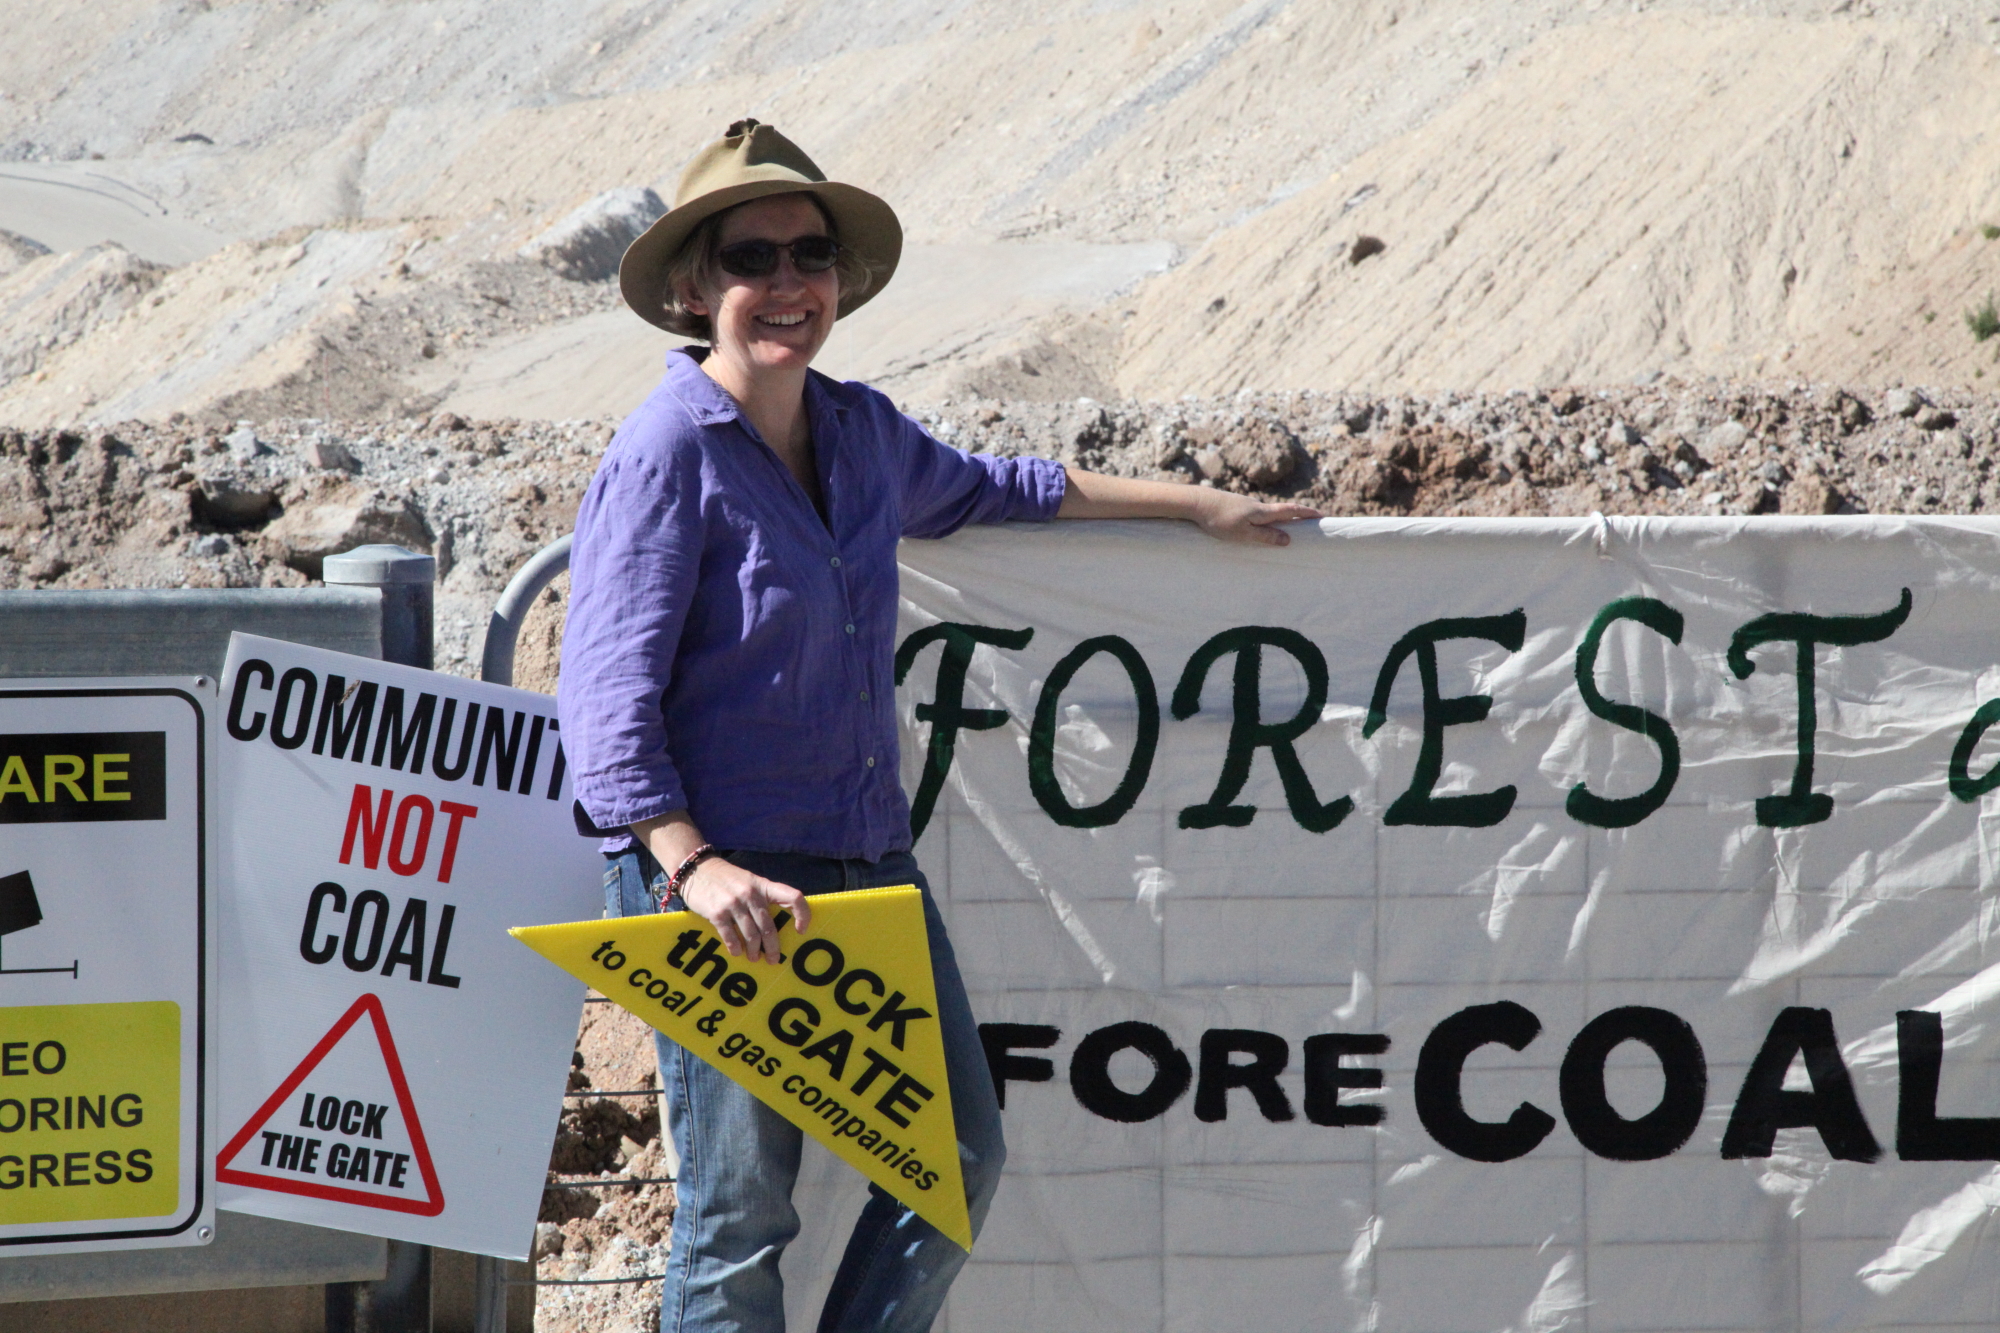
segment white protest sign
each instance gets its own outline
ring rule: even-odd
[[[1297,527],[1286,550],[1223,546],[1171,523],[988,529],[903,547],[905,774],[923,825],[916,852],[940,898],[1004,1096],[1008,1175],[948,1308],[953,1333],[1000,1330],[1992,1327],[2000,1306],[1989,1235],[2000,1196],[2000,965],[1995,943],[2000,847],[2000,524],[1980,519],[1615,520],[1347,520]],[[855,1199],[844,1175],[816,1156],[789,1271],[795,1316],[810,1309],[837,1263]]]
[[[0,1256],[203,1244],[213,1237],[214,1192],[206,1170],[214,1139],[212,1002],[213,928],[209,897],[213,689],[196,678],[0,681]]]
[[[575,1035],[582,988],[528,954],[506,934],[509,926],[573,920],[601,909],[601,857],[575,831],[553,698],[242,634],[233,635],[222,688],[223,856],[228,870],[222,917],[222,1138],[215,1174],[228,1209],[511,1258],[527,1257]]]

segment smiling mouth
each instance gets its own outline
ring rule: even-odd
[[[755,317],[760,324],[777,327],[794,327],[805,322],[809,317],[808,312],[787,312]]]

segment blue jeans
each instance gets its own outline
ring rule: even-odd
[[[660,1070],[681,1167],[662,1304],[661,1333],[783,1333],[784,1317],[779,1258],[801,1225],[790,1198],[801,1160],[803,1133],[731,1079],[663,1035],[656,1035]],[[953,1110],[972,1231],[978,1234],[999,1181],[1005,1156],[1000,1114],[979,1035],[940,915],[912,854],[898,851],[874,863],[790,854],[745,852],[728,854],[734,864],[811,894],[915,882],[922,893]],[[958,1245],[873,1184],[829,1292],[818,1333],[925,1333],[966,1257]],[[652,888],[664,875],[651,855],[637,849],[610,858],[604,883],[608,916],[637,915],[655,911]]]

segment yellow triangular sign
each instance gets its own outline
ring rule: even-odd
[[[512,935],[719,1069],[969,1251],[971,1238],[921,900],[914,885],[812,896],[810,934],[802,938],[781,913],[781,965],[751,964],[729,956],[710,924],[690,911],[514,929]]]

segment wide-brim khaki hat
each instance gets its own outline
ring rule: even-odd
[[[873,280],[864,290],[842,293],[835,318],[851,314],[886,286],[900,259],[903,231],[893,210],[883,199],[852,185],[830,181],[804,152],[772,127],[747,118],[731,125],[723,138],[706,146],[680,176],[672,208],[627,248],[618,273],[623,299],[638,315],[655,325],[667,329],[664,301],[665,270],[694,229],[707,218],[749,200],[776,194],[807,192],[816,196],[832,216],[835,234],[843,247],[853,250],[872,270]]]

